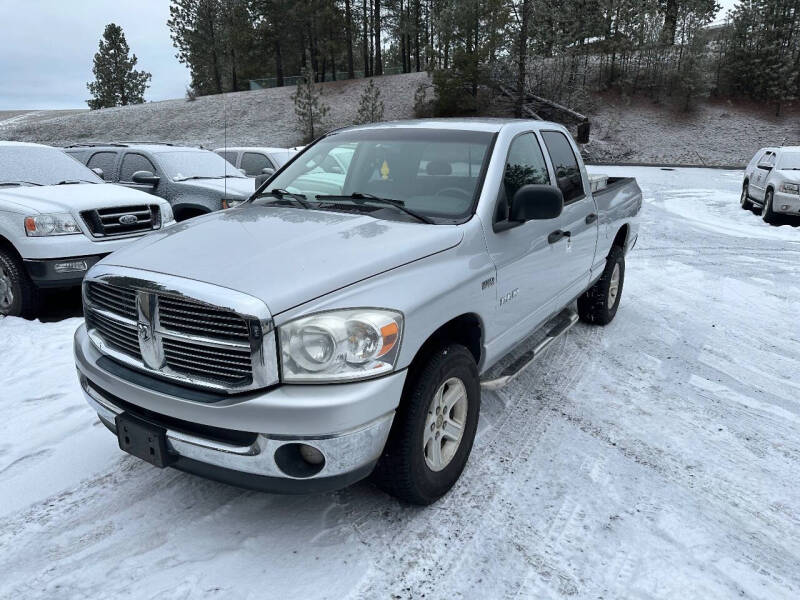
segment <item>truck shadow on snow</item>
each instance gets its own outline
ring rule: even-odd
[[[43,290],[42,294],[41,305],[38,315],[38,319],[42,322],[52,323],[71,318],[83,316],[81,296],[81,291],[79,287],[74,288],[51,290]]]

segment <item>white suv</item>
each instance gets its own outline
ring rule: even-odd
[[[800,216],[800,145],[791,147],[781,147],[763,148],[756,153],[746,168],[741,197],[741,206],[749,211],[755,204],[762,208],[761,214],[764,222],[773,223],[777,214]]]
[[[175,223],[169,203],[146,193],[106,183],[94,172],[58,149],[38,144],[0,141],[0,315],[34,316],[38,307],[40,287],[68,287],[80,284],[86,271],[103,257],[148,233]]]

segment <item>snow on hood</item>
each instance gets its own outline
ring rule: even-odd
[[[230,177],[223,179],[202,179],[178,181],[176,182],[185,185],[192,186],[214,191],[219,193],[221,199],[222,197],[234,199],[247,198],[253,194],[255,190],[255,179],[247,178]]]
[[[72,184],[53,186],[36,186],[0,187],[0,205],[9,205],[9,209],[28,214],[63,212],[69,212],[74,215],[83,210],[140,204],[160,204],[165,202],[157,197],[141,191],[113,184]]]
[[[780,169],[775,172],[785,181],[788,182],[800,182],[800,170],[792,169]]]
[[[430,225],[374,219],[368,216],[281,207],[247,206],[243,208],[216,212],[152,234],[104,259],[101,264],[122,266],[171,274],[214,284],[247,293],[264,301],[274,315],[337,289],[459,244],[464,235],[458,227],[449,225]]]

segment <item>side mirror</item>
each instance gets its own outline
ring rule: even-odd
[[[768,164],[759,164],[757,168],[764,170],[769,171],[772,169],[772,166]]]
[[[262,175],[257,175],[255,178],[255,189],[257,189],[273,175],[269,174],[260,174]]]
[[[275,173],[275,169],[268,167],[264,167],[266,168],[263,168],[261,173],[264,175],[271,176]]]
[[[94,168],[91,169],[91,170],[102,179],[104,179],[104,173],[103,169],[96,167]]]
[[[564,203],[562,192],[558,187],[549,185],[529,184],[521,187],[515,194],[512,200],[510,208],[509,221],[516,222],[523,222],[531,220],[539,220],[554,219],[561,215]]]
[[[159,182],[160,178],[149,171],[143,171],[138,171],[133,174],[132,179],[134,183],[150,185],[156,186]]]

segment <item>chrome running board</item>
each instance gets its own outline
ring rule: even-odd
[[[544,326],[550,326],[545,335],[534,347],[515,357],[515,355],[519,348],[531,339],[530,337],[514,350],[498,361],[497,365],[490,369],[487,375],[497,375],[489,379],[481,381],[481,388],[487,390],[497,390],[502,388],[512,381],[538,358],[547,347],[573,327],[578,321],[578,314],[570,308],[566,308]],[[532,337],[538,335],[534,333]]]

